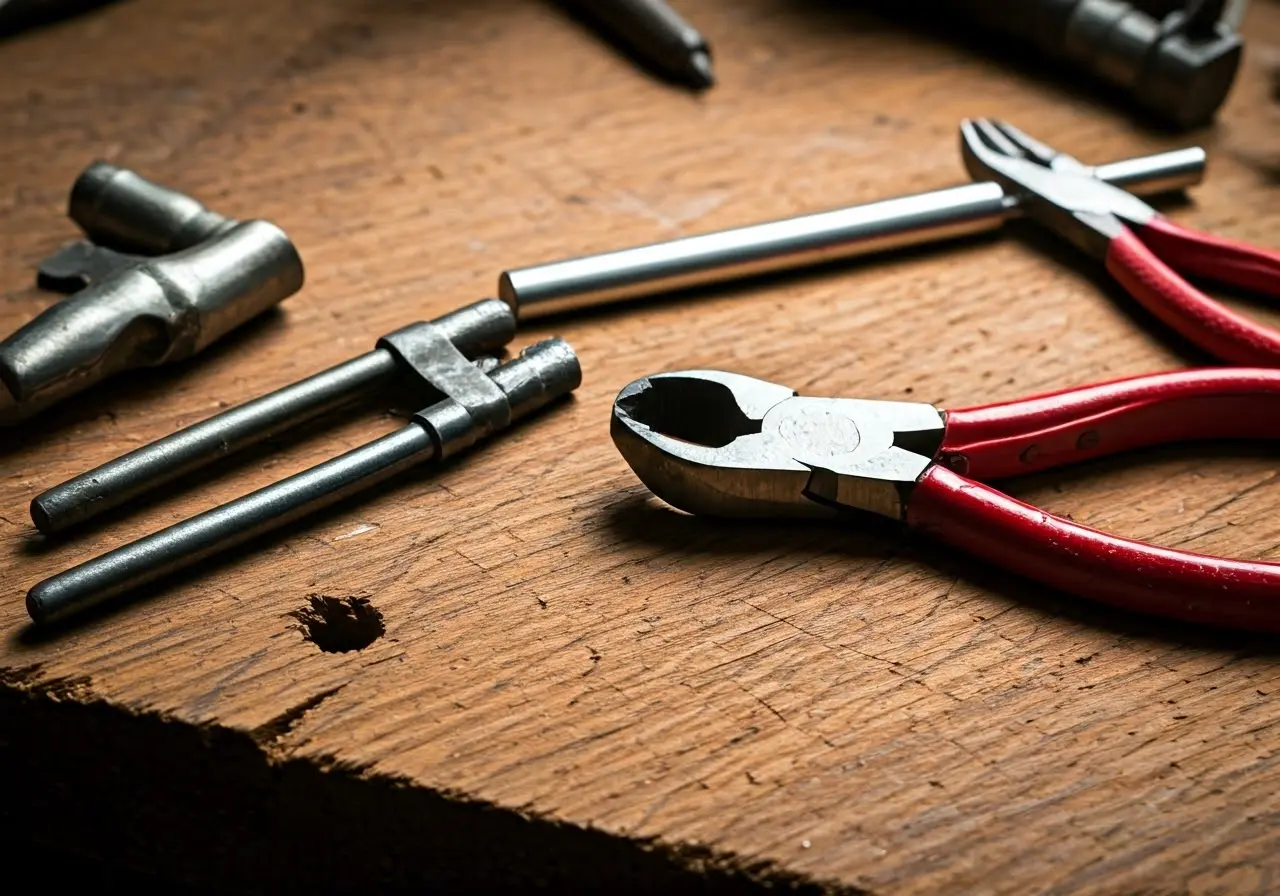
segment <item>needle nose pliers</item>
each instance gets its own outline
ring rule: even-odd
[[[1020,502],[983,482],[1048,469],[1149,445],[1205,438],[1280,439],[1280,370],[1215,368],[1146,375],[998,404],[944,411],[928,404],[843,398],[799,397],[791,388],[737,374],[702,369],[658,374],[629,383],[615,399],[610,429],[615,444],[642,482],[664,501],[690,513],[723,516],[832,516],[858,510],[892,518],[992,563],[1068,592],[1144,612],[1219,625],[1280,631],[1280,563],[1224,559],[1165,548],[1107,534]]]
[[[1129,192],[1098,179],[1091,168],[1004,123],[981,119],[961,123],[961,148],[967,171],[976,178],[994,180],[1019,197],[1026,216],[1059,234],[1104,263],[1107,269],[1138,302],[1171,328],[1222,361],[1249,366],[1280,366],[1280,334],[1221,305],[1184,279],[1179,272],[1280,298],[1280,254],[1185,228],[1158,214],[1153,208]]]

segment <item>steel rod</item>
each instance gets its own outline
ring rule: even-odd
[[[194,470],[357,399],[383,386],[396,372],[396,364],[389,351],[380,348],[234,408],[155,441],[52,488],[33,499],[30,512],[36,527],[46,534],[57,533],[118,506]]]
[[[431,437],[421,425],[413,424],[312,468],[111,551],[39,583],[28,592],[27,609],[36,623],[49,623],[192,564],[301,517],[382,480],[410,466],[432,458],[437,450]]]
[[[985,232],[1020,214],[1017,200],[996,183],[983,182],[626,249],[505,271],[499,279],[499,295],[524,319],[845,258]],[[1205,167],[1204,149],[1192,147],[1097,167],[1099,178],[1146,195],[1199,184]]]

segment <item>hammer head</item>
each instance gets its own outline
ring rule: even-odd
[[[304,281],[303,264],[293,244],[280,228],[263,220],[240,223],[220,236],[189,249],[121,268],[95,285],[47,309],[0,343],[0,424],[14,423],[119,371],[177,361],[194,355],[222,336],[297,291]]]

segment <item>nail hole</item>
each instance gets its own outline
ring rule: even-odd
[[[342,597],[315,594],[308,596],[308,604],[289,614],[299,622],[298,627],[304,638],[326,652],[343,652],[363,650],[386,632],[382,615],[366,598],[352,596]]]

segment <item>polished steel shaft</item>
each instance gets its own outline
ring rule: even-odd
[[[861,255],[985,232],[1021,214],[1018,199],[993,182],[982,182],[814,214],[507,271],[500,276],[499,295],[523,319]],[[1097,167],[1099,178],[1145,195],[1199,184],[1205,167],[1204,149],[1191,147]]]

